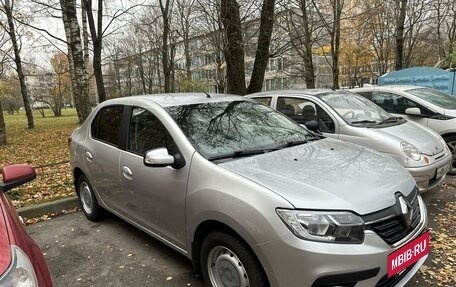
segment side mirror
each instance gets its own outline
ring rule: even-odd
[[[305,123],[306,128],[314,132],[318,132],[319,126],[317,120],[312,120]]]
[[[415,107],[411,108],[408,108],[405,110],[405,114],[415,116],[421,116],[421,110],[419,108]]]
[[[184,159],[179,155],[173,156],[169,154],[167,148],[161,147],[163,148],[158,148],[150,150],[145,154],[144,159],[144,165],[152,167],[165,167],[170,166],[177,169],[182,168],[185,164]]]
[[[16,165],[11,165],[3,167],[2,171],[3,183],[0,183],[0,191],[5,192],[35,179],[36,177],[36,173],[33,167],[27,165],[20,164]]]

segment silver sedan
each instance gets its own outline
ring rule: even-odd
[[[201,272],[208,287],[258,287],[339,286],[404,286],[422,265],[429,253],[429,237],[426,208],[410,173],[392,158],[364,147],[330,138],[321,139],[283,115],[250,99],[226,95],[193,94],[171,95],[167,94],[119,98],[106,101],[97,106],[83,124],[70,136],[70,159],[77,192],[85,215],[91,220],[98,220],[106,209],[126,220],[192,260],[197,271]]]
[[[353,93],[342,91],[318,90],[302,90],[300,91],[278,91],[253,94],[248,96],[262,102],[278,110],[298,122],[305,125],[311,130],[320,132],[325,136],[335,138],[369,147],[376,150],[389,155],[394,158],[406,168],[413,176],[421,192],[427,191],[440,183],[451,168],[451,153],[441,136],[434,131],[422,125],[412,122],[400,117],[394,117],[370,101]]]

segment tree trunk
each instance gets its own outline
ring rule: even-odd
[[[6,131],[6,127],[4,119],[3,110],[2,104],[0,100],[0,146],[5,145],[7,144]]]
[[[172,78],[169,52],[169,45],[168,45],[170,30],[170,18],[169,20],[170,12],[170,0],[165,0],[165,5],[163,5],[163,1],[161,0],[159,1],[162,17],[163,23],[162,46],[162,61],[164,77],[164,92],[167,93],[171,92],[171,76]]]
[[[339,89],[339,66],[340,44],[340,37],[341,29],[340,24],[343,5],[343,0],[335,0],[333,4],[334,5],[333,10],[334,14],[333,17],[333,28],[332,32],[333,32],[331,45],[332,63],[332,74],[333,78],[332,89]]]
[[[81,14],[82,24],[83,44],[83,49],[84,61],[87,71],[88,74],[89,72],[89,63],[90,65],[89,58],[89,37],[87,23],[87,9],[85,5],[84,0],[81,0]]]
[[[407,0],[396,0],[399,12],[399,16],[397,20],[396,35],[396,49],[395,66],[395,70],[401,70],[403,67],[404,44],[404,26],[406,14],[407,4]]]
[[[304,75],[306,84],[306,88],[315,88],[315,70],[313,62],[312,53],[312,33],[309,27],[310,24],[308,14],[308,4],[306,0],[302,0],[300,4],[301,4],[301,9],[303,24],[304,44],[303,42],[304,48],[304,53],[303,57],[304,65]]]
[[[98,99],[99,103],[100,103],[106,100],[106,93],[104,85],[104,81],[102,71],[102,59],[101,55],[102,49],[102,30],[103,8],[103,0],[98,0],[97,23],[95,24],[94,18],[92,10],[92,0],[84,0],[85,5],[87,13],[87,19],[89,23],[89,27],[93,45],[93,64],[94,74],[96,81]]]
[[[227,66],[227,92],[232,94],[245,95],[246,93],[244,58],[244,52],[240,16],[239,5],[236,0],[221,0],[221,19],[226,32],[227,45],[225,48],[225,58]]]
[[[60,0],[60,4],[62,9],[62,17],[64,25],[70,58],[70,70],[73,95],[78,116],[79,122],[82,124],[90,113],[90,104],[88,90],[87,72],[85,67],[80,35],[81,35],[77,19],[76,0]]]
[[[16,69],[19,79],[22,97],[27,119],[29,129],[34,129],[35,126],[29,98],[25,82],[25,78],[22,67],[22,63],[20,55],[19,46],[17,41],[12,11],[12,7],[9,0],[5,0],[4,8],[6,16],[7,16],[8,28],[7,32],[10,37],[14,51],[15,58],[14,59],[16,65]]]
[[[260,92],[262,89],[266,69],[270,55],[269,50],[273,28],[274,18],[275,0],[263,0],[260,23],[258,42],[253,69],[249,86],[246,93],[251,93]]]

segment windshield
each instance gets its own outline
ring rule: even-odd
[[[429,88],[416,88],[418,89],[413,89],[407,90],[407,92],[419,98],[429,102],[441,108],[455,110],[456,108],[456,97],[452,97],[441,91]]]
[[[320,98],[325,102],[340,115],[341,115],[348,124],[359,125],[371,125],[383,123],[385,120],[394,118],[392,116],[374,103],[363,97],[354,94],[343,92],[333,92],[322,95]]]
[[[266,106],[255,102],[245,101],[215,102],[178,106],[166,107],[167,111],[176,122],[198,152],[208,159],[220,157],[225,155],[238,154],[249,151],[275,149],[293,142],[303,142],[312,138],[309,132],[286,117]]]

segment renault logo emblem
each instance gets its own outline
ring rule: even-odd
[[[399,201],[401,212],[407,227],[410,227],[412,222],[413,214],[413,209],[410,203],[402,196],[400,196],[399,199]]]

